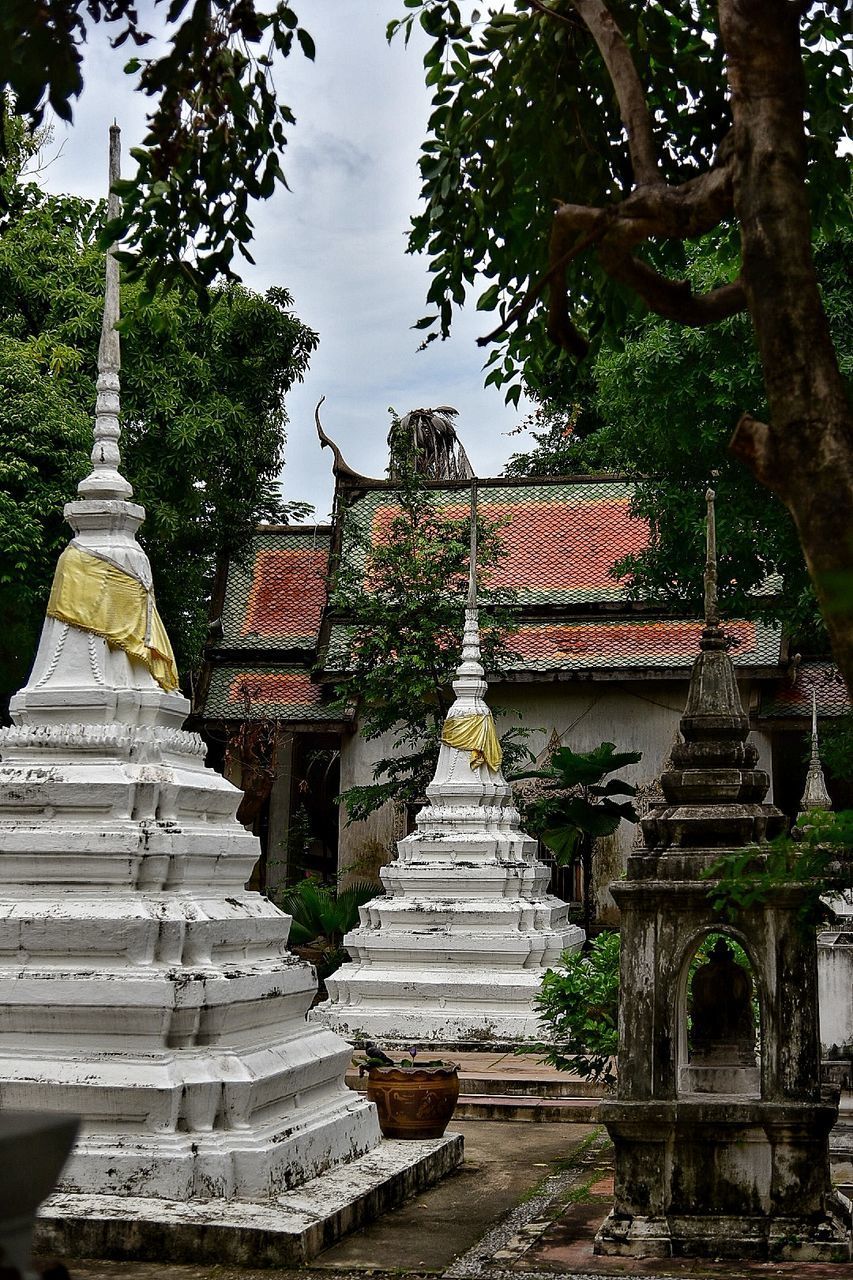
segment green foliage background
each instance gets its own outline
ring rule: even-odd
[[[628,472],[638,479],[632,510],[648,521],[651,533],[649,548],[616,564],[616,572],[628,574],[630,594],[681,607],[687,602],[700,609],[704,558],[704,489],[712,477],[716,493],[720,596],[728,616],[781,619],[804,652],[824,648],[825,638],[793,522],[785,506],[726,451],[727,444],[742,406],[766,414],[762,376],[748,318],[739,314],[711,328],[687,328],[650,314],[634,321],[620,341],[602,341],[592,364],[577,372],[565,357],[554,355],[531,371],[530,389],[540,398],[540,410],[531,424],[536,447],[512,457],[506,469],[510,476],[605,471]],[[853,378],[853,232],[846,230],[816,245],[816,266],[843,374]],[[733,273],[735,263],[709,240],[691,251],[685,274],[695,287],[708,288]]]
[[[281,519],[286,513],[276,480],[283,463],[286,420],[283,395],[303,374],[318,338],[291,311],[291,298],[285,289],[272,289],[263,298],[236,284],[213,291],[214,306],[204,310],[186,291],[175,290],[144,307],[137,284],[122,288],[122,389],[124,469],[148,515],[139,537],[152,561],[159,606],[170,633],[182,675],[190,675],[199,661],[206,628],[208,595],[217,555],[240,555],[257,521]],[[48,196],[32,183],[8,187],[9,209],[0,240],[0,607],[7,622],[0,640],[0,689],[7,697],[27,676],[58,552],[70,536],[60,513],[88,469],[104,282],[104,258],[97,241],[104,209],[72,196]]]

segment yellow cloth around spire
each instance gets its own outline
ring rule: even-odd
[[[470,768],[476,769],[486,763],[493,772],[499,769],[502,759],[502,751],[498,740],[492,715],[488,712],[447,719],[444,723],[441,742],[462,750],[471,750]]]
[[[121,648],[132,658],[143,663],[160,686],[168,693],[178,689],[178,678],[172,647],[154,601],[153,590],[147,590],[143,583],[111,562],[83,550],[72,543],[63,552],[58,561],[47,609],[48,616],[104,637],[111,648]]]

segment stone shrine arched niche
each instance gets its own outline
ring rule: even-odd
[[[762,1038],[761,985],[746,939],[734,929],[713,927],[697,932],[686,947],[676,991],[677,1009],[677,1089],[680,1096],[709,1094],[761,1098],[761,1075],[760,1058]]]

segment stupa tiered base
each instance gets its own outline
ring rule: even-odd
[[[531,1041],[542,1036],[533,1003],[546,968],[558,961],[563,950],[580,948],[584,933],[567,921],[568,906],[546,892],[550,871],[535,858],[535,842],[511,828],[513,811],[490,806],[468,821],[482,829],[457,834],[452,844],[421,822],[417,833],[400,842],[397,860],[381,870],[386,893],[361,909],[361,925],[344,941],[352,960],[327,979],[328,1001],[315,1012],[348,1038],[402,1039],[447,1044]]]
[[[290,919],[245,885],[258,854],[257,842],[235,820],[240,793],[203,764],[204,743],[178,728],[188,709],[185,699],[158,689],[145,670],[98,637],[49,619],[29,686],[12,701],[16,725],[0,734],[0,1095],[4,1108],[70,1112],[84,1116],[82,1132],[60,1186],[69,1192],[130,1194],[171,1198],[267,1198],[378,1145],[379,1133],[374,1110],[342,1083],[351,1050],[336,1034],[305,1019],[316,989],[313,971],[286,951]],[[96,688],[84,707],[83,683],[94,671]],[[92,502],[75,519],[91,517]],[[60,719],[63,708],[78,721]]]
[[[585,934],[568,920],[569,906],[547,892],[551,872],[537,857],[536,842],[520,830],[520,818],[496,756],[491,764],[481,754],[450,744],[448,726],[461,719],[485,732],[491,721],[479,651],[476,608],[468,606],[462,660],[453,686],[457,696],[446,722],[435,778],[427,790],[428,805],[418,814],[416,831],[398,843],[397,859],[380,871],[386,892],[360,909],[360,926],[343,940],[352,960],[327,979],[329,1000],[311,1013],[350,1038],[450,1045],[533,1042],[543,1037],[534,1003],[546,968],[557,963],[563,951],[580,949]]]

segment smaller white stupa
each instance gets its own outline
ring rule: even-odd
[[[414,832],[397,843],[397,859],[380,871],[386,892],[362,907],[360,925],[343,940],[352,960],[327,979],[329,1000],[312,1012],[349,1038],[377,1038],[450,1044],[532,1040],[540,1034],[533,1002],[546,968],[556,962],[563,951],[581,948],[584,932],[568,921],[568,905],[547,892],[551,870],[537,857],[537,842],[520,829],[520,817],[501,769],[501,751],[486,698],[487,686],[481,661],[476,586],[476,489],[473,485],[469,585],[461,661],[453,685],[456,697],[445,722],[436,772]]]

